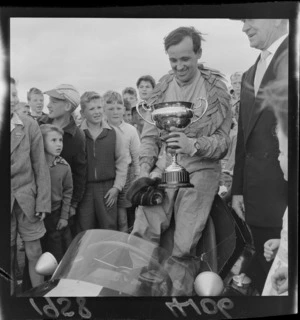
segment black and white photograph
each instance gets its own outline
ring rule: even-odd
[[[0,271],[0,319],[234,319],[298,314],[298,215],[299,109],[299,4],[287,2],[285,6],[281,3],[125,7],[81,8],[0,8],[1,24],[0,52],[1,62],[0,98],[1,202],[2,209]]]

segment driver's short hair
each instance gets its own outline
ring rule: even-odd
[[[179,44],[184,38],[189,37],[192,39],[193,43],[193,47],[194,53],[198,53],[201,48],[201,42],[205,40],[204,39],[201,32],[197,30],[193,27],[180,27],[170,32],[164,39],[164,43],[165,51],[167,51],[171,46]]]

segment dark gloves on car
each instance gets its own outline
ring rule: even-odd
[[[158,178],[153,179],[146,177],[142,177],[133,182],[126,194],[126,198],[131,202],[133,206],[137,206],[141,205],[146,206],[152,206],[157,205],[162,203],[164,198],[164,190],[157,187],[162,180]]]

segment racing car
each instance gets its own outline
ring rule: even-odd
[[[126,233],[111,230],[95,229],[82,232],[76,236],[58,266],[54,257],[45,252],[36,265],[36,269],[40,274],[47,275],[52,274],[51,279],[21,295],[24,297],[33,297],[42,296],[46,297],[91,296],[171,296],[173,283],[163,264],[170,256],[170,242],[164,240],[172,238],[174,230],[174,221],[171,222],[170,228],[163,234],[160,246]],[[214,283],[206,283],[221,278],[223,285],[218,294],[227,296],[236,295],[255,295],[255,290],[251,285],[251,279],[246,275],[248,266],[255,252],[251,233],[246,223],[239,218],[228,206],[221,197],[217,195],[214,200],[208,221],[196,249],[201,265],[201,274],[211,275],[203,278],[207,281],[199,283],[195,294],[206,295],[214,295],[208,289],[214,287]]]

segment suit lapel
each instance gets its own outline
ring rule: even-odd
[[[20,125],[16,125],[15,129],[11,132],[11,154],[13,153],[15,149],[16,149],[23,139],[25,135],[24,128],[24,127]]]
[[[278,58],[282,53],[288,46],[288,38],[286,38],[279,47],[276,52],[264,75],[261,83],[250,112],[249,115],[249,121],[245,137],[245,142],[246,142],[251,132],[260,116],[264,112],[264,108],[262,108],[262,104],[264,100],[263,94],[265,88],[271,80],[275,79],[276,75],[275,72],[275,68]],[[258,61],[257,59],[255,66],[252,85],[253,85],[255,72]],[[252,88],[253,92],[254,97],[254,85]]]
[[[252,112],[255,102],[254,83],[254,79],[256,67],[258,60],[258,58],[256,62],[246,73],[243,82],[241,93],[241,97],[242,105],[241,114],[243,126],[244,133],[245,137],[247,136],[248,132],[248,127]]]

